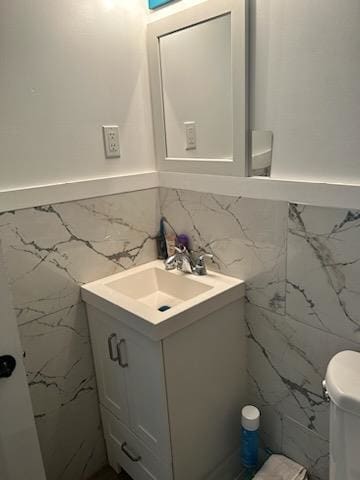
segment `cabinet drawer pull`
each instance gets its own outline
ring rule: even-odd
[[[124,368],[128,367],[128,363],[127,361],[125,362],[122,357],[121,347],[122,345],[126,346],[126,342],[125,339],[121,339],[117,345],[117,357],[119,364],[122,368]]]
[[[141,459],[141,455],[135,456],[129,451],[127,447],[127,443],[125,442],[124,441],[121,445],[121,450],[134,462],[139,462]]]
[[[113,348],[113,341],[114,337],[116,340],[116,334],[114,333],[108,337],[108,346],[110,359],[113,361],[120,361],[119,356],[119,351],[117,348],[117,356],[114,355]]]

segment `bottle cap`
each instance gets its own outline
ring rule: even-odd
[[[258,429],[260,424],[260,412],[258,408],[254,406],[249,405],[242,408],[242,416],[241,423],[243,428],[249,431],[254,431]]]

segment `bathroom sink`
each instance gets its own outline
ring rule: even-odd
[[[157,260],[146,264],[96,281],[82,286],[82,298],[88,304],[124,322],[133,328],[155,339],[162,338],[224,306],[235,301],[244,296],[244,285],[243,281],[214,272],[208,270],[208,275],[198,276],[181,272],[177,270],[166,271],[162,261]]]
[[[106,286],[121,294],[125,295],[158,311],[162,307],[167,306],[171,308],[182,302],[193,299],[199,295],[208,291],[212,288],[211,286],[192,279],[187,275],[175,275],[168,271],[164,270],[163,265],[159,266],[152,266],[111,281]]]

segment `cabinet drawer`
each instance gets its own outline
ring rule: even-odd
[[[122,424],[105,408],[101,406],[102,417],[105,436],[110,465],[116,470],[121,467],[135,480],[171,480],[173,479],[171,461],[170,457],[168,463],[161,461],[146,447]]]

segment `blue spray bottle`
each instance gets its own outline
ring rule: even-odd
[[[252,476],[256,471],[258,464],[259,433],[260,416],[260,412],[255,406],[247,405],[242,410],[242,417],[241,421],[242,429],[242,463],[250,479]]]

